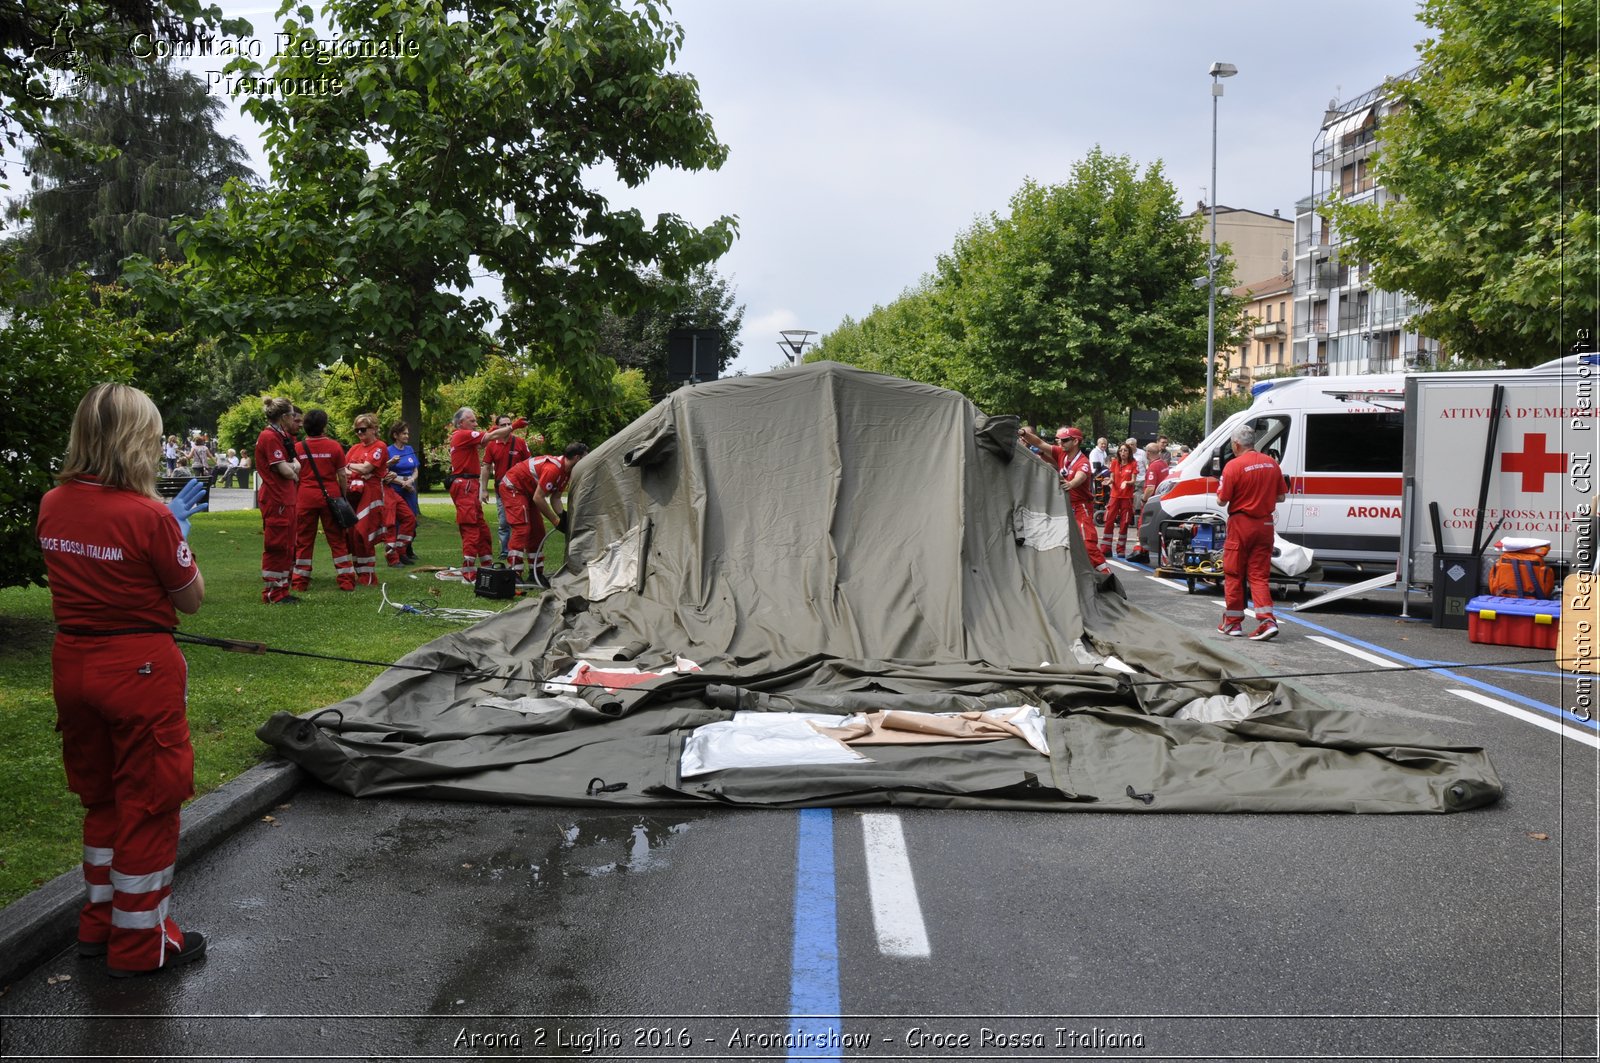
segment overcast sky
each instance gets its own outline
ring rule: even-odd
[[[1340,0],[1339,4],[1242,0],[678,0],[671,7],[687,36],[678,67],[694,75],[730,160],[718,173],[660,174],[639,190],[617,189],[614,201],[704,224],[725,213],[738,215],[741,236],[717,269],[732,280],[746,309],[738,369],[757,373],[780,363],[779,329],[833,330],[847,314],[858,319],[917,281],[975,217],[1001,211],[1023,180],[1060,181],[1095,144],[1145,165],[1160,159],[1187,206],[1201,199],[1211,179],[1211,62],[1221,60],[1239,67],[1219,105],[1218,202],[1291,217],[1295,201],[1311,192],[1310,150],[1330,97],[1351,98],[1414,66],[1425,30],[1409,0]],[[235,0],[223,9],[249,18],[270,49],[274,10],[251,0]],[[262,176],[267,170],[250,123],[236,116],[227,128],[251,147]]]

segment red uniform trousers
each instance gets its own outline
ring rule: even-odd
[[[382,495],[378,495],[375,501],[370,502],[364,494],[357,509],[359,520],[347,533],[354,558],[356,584],[367,586],[376,585],[376,543],[383,539],[385,512]]]
[[[1269,582],[1275,527],[1273,517],[1260,518],[1234,513],[1228,518],[1223,554],[1225,602],[1224,621],[1241,620],[1245,614],[1245,582],[1250,584],[1250,595],[1258,620],[1274,620]]]
[[[330,551],[338,588],[345,591],[354,590],[355,574],[353,556],[346,530],[339,527],[327,505],[318,497],[313,504],[304,502],[297,508],[295,558],[291,585],[294,590],[305,590],[310,586],[317,529],[320,524]]]
[[[1099,545],[1094,519],[1092,504],[1072,502],[1073,515],[1082,535],[1091,565],[1097,569],[1105,567],[1105,557]]]
[[[538,515],[523,494],[509,485],[502,488],[499,493],[500,513],[505,518],[510,530],[507,547],[507,557],[510,567],[519,572],[523,570],[528,559],[529,519]]]
[[[1113,494],[1109,500],[1104,520],[1104,534],[1114,557],[1125,557],[1127,529],[1132,518],[1132,497]]]
[[[416,516],[394,489],[386,485],[383,490],[385,521],[382,538],[386,545],[387,563],[391,566],[400,565],[407,554],[410,545],[414,539],[417,526]]]
[[[138,971],[161,967],[168,948],[182,949],[184,936],[169,912],[182,802],[193,794],[194,760],[186,714],[186,661],[169,635],[81,636],[58,634],[53,649],[54,692],[67,782],[86,809],[83,826],[83,871],[88,896],[79,916],[79,940],[107,944],[109,967]]]
[[[512,568],[520,569],[529,561],[534,572],[543,576],[543,544],[547,531],[543,513],[529,500],[515,491],[508,493],[518,501],[507,513],[511,524],[511,536],[508,554]]]
[[[263,602],[278,602],[288,595],[296,552],[295,547],[296,537],[297,507],[292,499],[286,503],[276,503],[265,500],[261,501],[264,539],[262,564]]]
[[[474,582],[479,565],[487,566],[493,563],[493,544],[488,526],[485,520],[480,499],[480,482],[477,478],[455,479],[449,489],[456,508],[456,519],[461,537],[463,554],[462,573],[467,582]]]

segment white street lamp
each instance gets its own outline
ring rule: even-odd
[[[1208,71],[1213,80],[1212,91],[1213,107],[1212,168],[1210,195],[1210,248],[1208,260],[1208,325],[1204,435],[1209,436],[1213,426],[1213,400],[1215,369],[1215,320],[1217,291],[1216,276],[1218,262],[1216,225],[1217,187],[1217,135],[1218,101],[1224,91],[1220,79],[1237,75],[1237,66],[1222,62],[1214,62]]]
[[[783,338],[779,343],[780,348],[784,350],[785,356],[791,365],[797,364],[804,353],[806,346],[815,344],[809,339],[817,333],[812,330],[794,329],[780,330],[780,334]]]

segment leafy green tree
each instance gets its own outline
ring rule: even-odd
[[[1419,17],[1436,32],[1421,48],[1423,62],[1416,77],[1392,86],[1403,108],[1383,124],[1374,164],[1377,181],[1401,198],[1384,203],[1334,203],[1332,216],[1361,256],[1372,263],[1372,279],[1383,288],[1410,293],[1428,304],[1414,324],[1450,354],[1465,358],[1491,358],[1515,365],[1535,364],[1563,353],[1581,327],[1595,331],[1600,304],[1600,223],[1596,217],[1597,138],[1600,134],[1600,70],[1594,51],[1596,0],[1427,0]]]
[[[225,107],[201,80],[167,63],[156,63],[136,80],[89,88],[80,105],[53,128],[62,135],[97,150],[92,155],[62,155],[36,143],[24,153],[33,180],[29,195],[6,206],[6,220],[26,225],[14,242],[23,259],[39,274],[57,278],[81,267],[100,284],[117,279],[122,258],[137,253],[158,261],[179,257],[171,227],[174,219],[199,216],[218,204],[226,180],[253,176],[242,144],[216,130]]]
[[[133,372],[130,358],[158,341],[134,319],[106,305],[106,300],[98,298],[87,278],[80,274],[50,282],[45,299],[29,302],[22,298],[28,286],[9,255],[0,254],[0,304],[8,307],[0,322],[0,393],[6,396],[7,416],[0,420],[0,588],[43,582],[44,567],[34,530],[40,501],[64,455],[75,409],[88,387],[106,380],[128,382]],[[159,450],[151,454],[152,465],[160,459]]]
[[[1095,149],[1074,167],[1068,182],[1048,186],[1029,181],[1012,197],[1009,214],[978,221],[939,262],[936,286],[949,292],[948,323],[972,364],[966,393],[985,409],[1021,412],[1043,423],[1070,423],[1073,416],[1089,411],[1097,435],[1105,433],[1108,411],[1161,407],[1204,384],[1208,292],[1192,282],[1204,274],[1207,252],[1197,220],[1184,218],[1178,195],[1157,162],[1140,174],[1131,160]],[[1243,333],[1243,309],[1239,299],[1224,296],[1217,303],[1217,349],[1236,346]],[[1219,284],[1231,283],[1231,263],[1219,268]]]
[[[625,315],[607,308],[598,326],[598,351],[622,368],[640,369],[652,395],[664,395],[671,386],[667,379],[668,334],[675,329],[720,329],[724,338],[716,368],[720,376],[742,350],[739,338],[745,307],[738,302],[731,284],[708,266],[698,267],[681,283],[674,284],[653,271],[646,273],[646,283],[661,291],[654,300]]]
[[[49,152],[75,156],[104,156],[104,148],[79,139],[69,119],[93,87],[130,84],[146,74],[155,53],[154,42],[181,45],[218,32],[235,36],[252,32],[248,21],[223,18],[218,7],[193,0],[28,0],[19,4],[13,0],[0,6],[0,99],[6,100],[0,115],[0,155],[14,158],[24,145],[36,145]],[[8,173],[8,162],[0,158],[0,183]]]
[[[859,322],[847,317],[837,328],[825,336],[806,360],[831,360],[968,393],[974,373],[949,319],[947,290],[939,288],[929,277],[886,306],[877,306]]]
[[[1203,397],[1179,404],[1160,412],[1159,431],[1175,442],[1179,442],[1193,446],[1204,438],[1205,405]],[[1248,408],[1252,402],[1252,397],[1247,393],[1226,395],[1219,394],[1214,397],[1213,408],[1213,429],[1234,414]]]
[[[250,95],[242,108],[263,123],[273,182],[261,191],[230,184],[222,207],[183,236],[189,267],[180,296],[201,327],[225,344],[252,345],[272,371],[343,361],[355,367],[384,362],[398,375],[405,420],[421,426],[424,387],[473,371],[491,350],[504,349],[559,369],[565,390],[581,396],[604,392],[612,365],[595,352],[601,311],[611,304],[628,313],[662,294],[643,275],[652,266],[675,282],[728,249],[736,226],[726,216],[699,230],[673,214],[648,224],[636,210],[614,208],[584,181],[602,165],[635,187],[662,165],[692,170],[720,167],[728,150],[716,140],[693,77],[669,71],[683,37],[657,0],[630,5],[549,0],[511,7],[479,0],[442,6],[432,0],[331,0],[322,8],[325,22],[337,36],[395,43],[381,56],[318,51],[309,7],[298,8],[282,27],[287,40],[265,70],[243,56],[229,66],[236,85]],[[493,338],[486,332],[496,308],[472,288],[484,273],[497,278],[508,302]]]

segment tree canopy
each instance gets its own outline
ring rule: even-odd
[[[322,18],[341,38],[386,42],[384,49],[330,49],[317,43],[310,7],[296,8],[281,27],[286,41],[265,69],[244,55],[229,65],[233,87],[248,96],[242,108],[262,122],[273,176],[264,190],[230,184],[223,206],[183,236],[188,263],[178,295],[203,329],[283,370],[334,363],[387,363],[400,377],[404,417],[420,426],[423,385],[473,371],[491,351],[504,350],[560,370],[566,388],[581,398],[604,389],[613,367],[596,352],[597,328],[606,305],[628,312],[660,295],[644,274],[650,266],[675,282],[730,247],[736,223],[725,216],[700,229],[669,213],[648,224],[636,209],[614,209],[590,183],[595,169],[606,166],[631,188],[663,165],[692,170],[720,167],[728,150],[716,140],[693,77],[669,71],[683,37],[656,0],[631,5],[549,0],[512,7],[476,0],[446,6],[429,0],[328,0]],[[490,336],[496,306],[473,286],[484,276],[498,280],[507,304]]]
[[[218,204],[226,180],[252,177],[243,145],[215,128],[226,108],[201,80],[162,61],[148,66],[137,80],[87,87],[77,107],[50,128],[91,150],[66,156],[36,142],[24,154],[32,179],[27,196],[6,206],[6,219],[26,225],[14,241],[28,271],[54,278],[84,268],[99,284],[117,279],[122,258],[138,253],[159,261],[179,256],[171,225],[175,219],[197,217]]]
[[[675,329],[719,329],[724,339],[716,367],[718,375],[723,374],[742,349],[738,336],[745,311],[730,283],[708,266],[697,267],[684,282],[674,285],[653,271],[646,274],[647,284],[663,290],[652,301],[625,315],[607,308],[598,326],[598,352],[623,368],[640,370],[652,396],[663,396],[671,387],[667,378],[668,334]]]
[[[130,83],[145,75],[158,43],[181,46],[217,30],[234,35],[251,32],[250,24],[242,19],[224,19],[218,7],[195,0],[27,0],[21,4],[11,0],[0,5],[0,95],[0,120],[0,155],[12,156],[25,144],[63,155],[97,154],[97,150],[76,137],[69,119],[93,87]],[[8,173],[8,164],[0,158],[0,184]]]
[[[877,309],[859,324],[850,320],[825,339],[816,356],[846,360],[961,390],[985,409],[1020,413],[1040,423],[1068,423],[1087,414],[1099,435],[1104,433],[1108,413],[1165,406],[1202,386],[1205,376],[1207,291],[1193,282],[1206,274],[1206,247],[1197,220],[1184,218],[1176,191],[1156,162],[1140,172],[1131,159],[1096,149],[1074,166],[1068,181],[1051,186],[1029,181],[1011,198],[1009,213],[980,219],[960,236],[929,277],[890,307]],[[1237,346],[1243,329],[1242,301],[1225,295],[1218,300],[1217,350]],[[1219,286],[1231,283],[1231,263],[1219,266]]]
[[[47,283],[47,298],[30,303],[20,297],[31,285],[19,275],[11,255],[0,250],[0,304],[8,308],[0,322],[0,393],[6,396],[7,415],[0,422],[0,540],[0,587],[43,582],[44,566],[34,529],[42,496],[54,484],[53,475],[65,450],[76,405],[90,386],[106,380],[131,381],[133,359],[159,341],[116,305],[119,292],[96,292],[82,273]]]
[[[1536,364],[1565,352],[1581,329],[1595,330],[1600,303],[1600,247],[1597,242],[1595,141],[1600,134],[1600,71],[1593,52],[1596,0],[1427,0],[1420,18],[1436,32],[1420,49],[1423,61],[1416,77],[1391,86],[1402,108],[1383,123],[1374,164],[1377,181],[1400,198],[1384,203],[1333,203],[1332,214],[1381,287],[1410,293],[1428,304],[1414,324],[1452,356],[1500,360],[1515,365]]]

